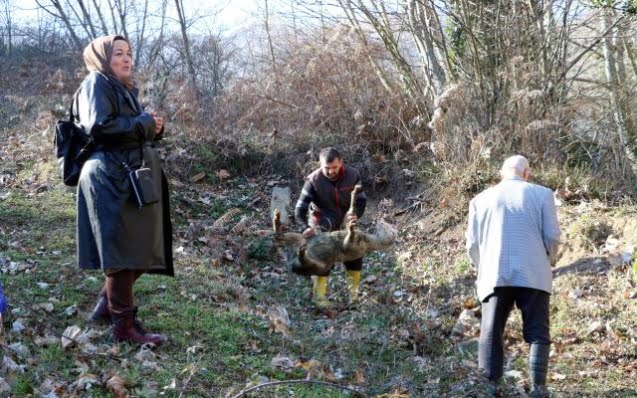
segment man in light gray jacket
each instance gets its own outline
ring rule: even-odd
[[[466,233],[468,255],[479,273],[476,284],[479,298],[482,303],[482,315],[479,345],[479,368],[484,369],[490,381],[497,383],[503,372],[503,335],[507,319],[515,304],[522,312],[524,340],[530,344],[529,367],[532,397],[547,397],[546,384],[550,346],[549,317],[549,300],[552,289],[552,270],[559,243],[560,230],[552,190],[527,182],[530,172],[528,160],[524,156],[516,155],[505,160],[501,169],[502,182],[478,194],[470,203],[468,226]]]

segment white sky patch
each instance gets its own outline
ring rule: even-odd
[[[206,31],[211,29],[231,32],[245,27],[255,23],[258,19],[259,12],[263,9],[264,0],[185,0],[184,5],[186,16],[198,19],[192,27],[196,30]],[[8,0],[14,6],[14,18],[17,23],[30,25],[37,23],[38,19],[47,14],[39,8],[35,0]],[[168,0],[168,17],[175,18],[176,14],[174,0]],[[161,0],[149,0],[149,9],[159,9],[161,5]],[[47,5],[51,3],[47,0],[41,0],[40,4]],[[137,1],[142,6],[143,0]],[[269,2],[276,4],[277,0]],[[106,5],[107,1],[100,1]]]

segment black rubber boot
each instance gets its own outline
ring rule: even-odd
[[[548,370],[548,365],[550,349],[550,345],[538,344],[530,344],[529,361],[529,374],[531,386],[531,390],[529,396],[532,398],[545,398],[549,397],[548,391],[546,388],[546,382]]]

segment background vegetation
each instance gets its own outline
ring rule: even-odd
[[[635,5],[630,1],[494,1],[364,0],[256,2],[252,26],[229,34],[182,0],[38,0],[38,17],[28,21],[17,19],[18,1],[0,1],[0,276],[12,308],[5,318],[0,396],[95,397],[113,396],[232,397],[244,389],[267,381],[309,379],[352,387],[372,397],[487,396],[475,359],[479,312],[472,286],[475,275],[464,254],[463,228],[468,200],[497,180],[500,161],[516,152],[532,161],[534,180],[555,190],[565,237],[552,297],[553,346],[550,385],[555,396],[634,397],[637,295],[634,250],[637,240],[634,203],[637,147],[635,121]],[[109,342],[109,329],[86,323],[102,275],[77,272],[74,256],[74,193],[60,184],[52,157],[52,126],[66,112],[71,96],[85,74],[79,50],[95,36],[122,32],[132,40],[138,86],[144,103],[167,118],[167,139],[160,145],[172,191],[177,278],[143,277],[137,295],[148,328],[167,334],[169,343],[153,351]],[[272,186],[290,186],[295,199],[304,176],[316,167],[317,151],[328,145],[336,145],[361,172],[371,202],[362,227],[382,218],[397,225],[401,233],[394,250],[366,258],[362,304],[352,309],[345,304],[344,271],[336,269],[330,284],[331,312],[316,312],[310,303],[309,281],[287,275],[278,251],[259,230],[269,229],[269,197]],[[506,396],[525,396],[528,385],[519,316],[513,318],[508,332]],[[274,385],[251,396],[337,397],[353,395],[337,387],[313,385]],[[61,336],[70,326],[77,326],[76,343],[65,347]]]

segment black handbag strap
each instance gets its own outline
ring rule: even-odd
[[[81,90],[81,85],[76,91],[73,96],[72,99],[69,109],[68,114],[69,119],[72,123],[77,121],[74,115],[74,106],[79,94]]]

